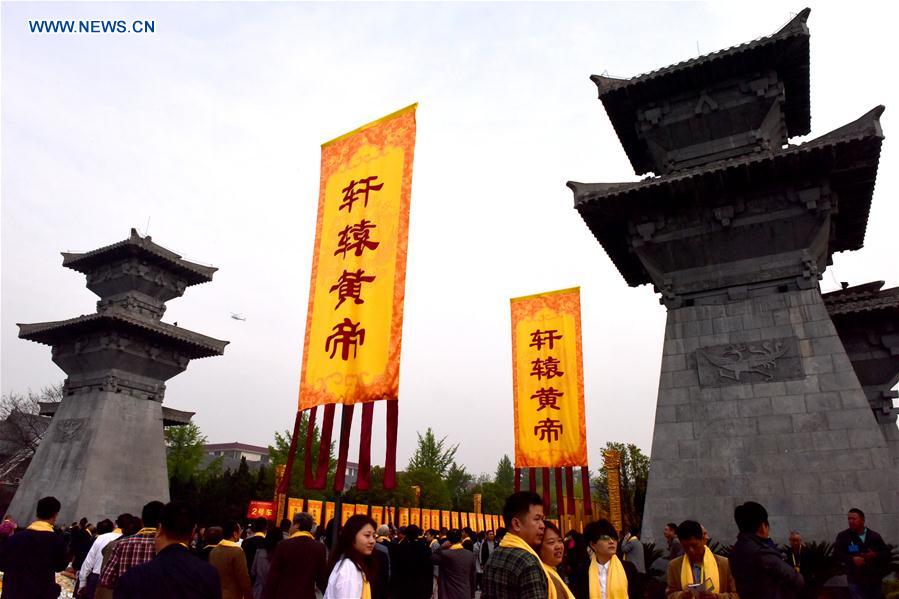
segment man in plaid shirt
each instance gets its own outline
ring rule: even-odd
[[[151,501],[143,507],[141,518],[144,527],[134,535],[118,541],[107,561],[103,564],[99,582],[99,586],[114,590],[120,577],[130,568],[152,560],[155,555],[155,539],[164,504],[159,501]]]
[[[485,567],[483,577],[483,599],[545,599],[548,595],[548,580],[537,555],[532,548],[529,552],[526,547],[535,548],[542,542],[544,531],[544,522],[543,503],[540,496],[532,492],[519,492],[507,497],[503,511],[503,518],[508,531],[497,549],[495,549]]]

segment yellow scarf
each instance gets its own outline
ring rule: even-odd
[[[146,527],[141,529],[135,534],[140,535],[147,535],[151,533],[155,535],[157,529],[153,527]]]
[[[314,537],[310,532],[306,531],[299,531],[292,533],[289,537],[289,539],[291,539],[299,537],[306,537],[314,540]]]
[[[545,572],[549,575],[552,580],[550,582],[550,587],[557,586],[565,591],[566,595],[566,599],[575,599],[573,594],[561,578],[555,568],[549,566],[541,561],[541,565],[543,566]],[[555,580],[556,585],[552,584]]]
[[[55,532],[53,527],[50,523],[41,520],[37,520],[28,526],[26,530],[30,530],[42,532]]]
[[[391,539],[387,536],[378,536],[377,539],[378,542],[389,542],[390,540]]]
[[[363,583],[362,594],[360,599],[372,599],[371,590],[371,585],[363,573]]]
[[[451,550],[463,549],[464,548],[462,544],[460,543],[456,543],[458,544],[453,544],[448,548]]]
[[[123,534],[123,532],[121,528],[116,528],[111,532],[121,535]]]
[[[257,537],[265,537],[265,533],[259,532],[257,532],[252,536]]]
[[[236,547],[240,548],[240,546],[235,542],[229,540],[223,539],[223,540],[219,542],[217,546],[228,547]]]
[[[613,555],[609,563],[606,589],[607,587],[606,599],[628,599],[628,589],[626,573],[621,562],[617,556]],[[599,565],[595,558],[591,560],[589,568],[589,599],[602,599],[600,582],[599,577]]]
[[[706,546],[703,557],[700,583],[704,583],[706,578],[710,578],[713,586],[711,590],[716,593],[720,592],[720,582],[718,566],[713,553]],[[687,591],[687,586],[694,583],[691,563],[688,556],[684,555],[680,573],[681,579],[682,589]]]
[[[518,536],[511,532],[507,532],[504,536],[499,545],[501,547],[521,549],[534,556],[541,565],[547,578],[548,595],[548,599],[558,599],[554,584],[549,571],[551,569],[543,563],[536,552],[531,546]]]

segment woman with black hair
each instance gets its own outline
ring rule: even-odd
[[[261,599],[270,568],[271,562],[278,544],[283,538],[280,528],[273,528],[266,532],[262,545],[256,549],[253,562],[250,573],[253,580],[253,589],[254,599]]]
[[[374,577],[376,568],[372,556],[376,542],[376,523],[368,516],[357,514],[348,519],[340,531],[337,544],[332,549],[330,561],[331,572],[323,599],[372,599],[371,581]]]

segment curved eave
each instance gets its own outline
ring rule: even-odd
[[[76,336],[109,329],[128,330],[144,335],[149,334],[162,344],[174,345],[194,359],[216,356],[222,355],[229,342],[216,339],[161,322],[148,322],[121,314],[108,311],[108,312],[77,317],[69,320],[27,324],[19,323],[19,338],[51,346],[62,344]]]
[[[819,173],[830,177],[832,187],[840,199],[840,212],[834,215],[835,231],[831,238],[830,253],[862,248],[875,183],[883,135],[879,120],[884,108],[879,105],[855,121],[811,141],[774,153],[757,154],[723,161],[668,175],[630,183],[589,183],[567,182],[573,192],[575,207],[630,286],[637,286],[651,281],[627,243],[627,223],[634,215],[655,213],[675,204],[685,205],[703,197],[741,189],[749,190],[774,180],[790,181],[797,172]]]
[[[120,259],[136,257],[177,273],[183,277],[189,286],[209,282],[218,269],[185,260],[179,255],[153,242],[150,236],[140,237],[133,228],[130,238],[86,253],[71,253],[63,252],[63,266],[85,274],[88,274],[103,265]]]
[[[628,79],[596,75],[589,77],[597,86],[599,96],[636,173],[641,176],[652,171],[652,165],[647,148],[638,136],[635,125],[637,106],[676,95],[690,89],[701,89],[709,84],[730,79],[741,74],[749,74],[771,68],[777,71],[786,88],[784,111],[788,137],[804,135],[810,132],[810,110],[809,31],[806,23],[810,12],[807,7],[775,34],[743,44],[688,60]]]

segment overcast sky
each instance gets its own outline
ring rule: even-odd
[[[132,226],[187,258],[220,268],[211,283],[194,287],[168,305],[165,321],[231,342],[223,357],[197,360],[167,385],[165,405],[191,411],[210,442],[269,444],[276,429],[291,428],[296,407],[316,212],[321,143],[417,100],[418,134],[414,168],[400,396],[399,467],[405,466],[419,432],[429,427],[459,446],[458,458],[474,473],[492,471],[503,453],[513,454],[509,297],[581,285],[588,444],[592,466],[607,440],[633,442],[650,452],[665,314],[650,286],[629,289],[575,210],[565,181],[627,181],[636,179],[588,78],[593,73],[630,76],[775,32],[805,3],[478,4],[2,3],[2,306],[0,333],[2,392],[33,390],[64,379],[45,346],[17,339],[17,324],[64,319],[94,311],[97,298],[84,287],[84,275],[61,267],[60,251],[87,251],[124,239]],[[897,285],[897,160],[892,125],[899,103],[891,56],[898,55],[894,23],[861,3],[811,4],[811,137],[819,136],[884,103],[884,145],[864,250],[836,256],[821,285],[825,290],[880,279]],[[30,19],[153,19],[153,34],[31,34]],[[383,463],[383,406],[377,409],[373,461]]]

